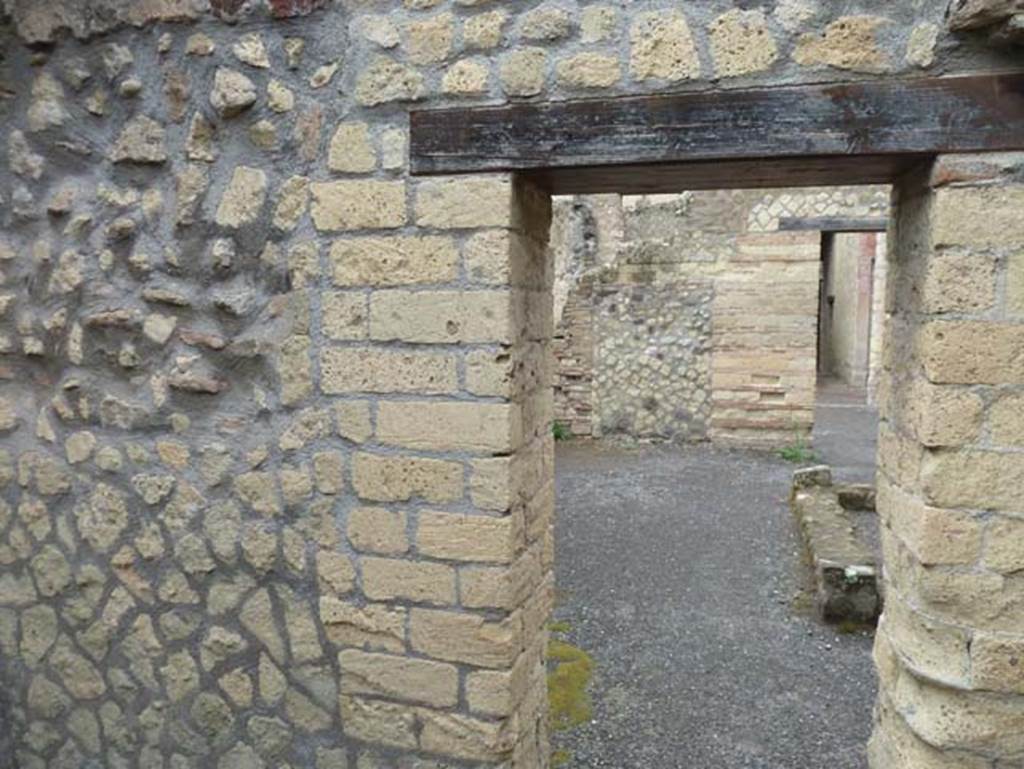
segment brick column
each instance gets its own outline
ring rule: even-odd
[[[506,176],[422,180],[412,187],[416,233],[397,246],[360,239],[340,240],[334,245],[335,279],[375,280],[368,293],[368,344],[333,345],[320,353],[321,388],[329,395],[377,393],[372,437],[353,459],[353,486],[361,504],[347,513],[348,534],[358,558],[359,585],[368,602],[360,608],[344,600],[321,601],[321,615],[329,636],[340,648],[341,722],[346,738],[420,755],[530,769],[547,766],[544,630],[552,602],[553,440],[549,353],[552,333],[551,270],[545,249],[551,210],[547,195]],[[360,264],[385,252],[397,257],[374,272],[360,271]],[[330,327],[333,309],[347,294],[324,295],[325,323]]]
[[[869,760],[874,769],[985,769],[1019,766],[1024,759],[1024,186],[1019,175],[1024,156],[950,156],[900,184],[895,193],[895,223],[890,238],[890,274],[887,302],[892,320],[887,331],[881,399],[878,504],[882,520],[887,602],[874,648],[881,684]]]

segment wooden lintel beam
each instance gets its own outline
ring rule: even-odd
[[[779,231],[817,231],[833,233],[871,232],[886,232],[888,224],[888,219],[875,217],[781,217],[779,221]]]
[[[576,169],[590,174],[594,183],[600,182],[602,169],[673,164],[740,162],[774,160],[789,168],[804,158],[850,160],[859,157],[890,158],[893,173],[924,157],[942,153],[1024,150],[1024,72],[910,80],[884,80],[644,97],[628,97],[473,108],[414,111],[411,115],[410,161],[413,174],[445,174],[499,171],[532,171],[564,190],[566,173]]]

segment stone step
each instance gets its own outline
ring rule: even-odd
[[[847,622],[874,623],[882,611],[882,597],[880,585],[880,566],[867,541],[858,529],[852,512],[874,509],[874,489],[863,485],[833,485],[830,467],[822,465],[798,470],[794,473],[791,501],[813,569],[815,584],[815,605],[820,618],[831,623]]]

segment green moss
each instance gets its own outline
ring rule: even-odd
[[[802,614],[808,614],[814,612],[814,596],[809,590],[803,590],[795,595],[791,603],[792,609],[796,612]]]
[[[571,624],[567,621],[553,621],[549,623],[548,628],[551,632],[558,633],[568,633],[571,629]]]
[[[547,652],[548,660],[555,662],[585,662],[590,663],[590,657],[582,650],[562,640],[552,638],[548,643]]]
[[[571,753],[567,750],[563,749],[559,749],[552,752],[551,765],[554,769],[567,765],[571,758]]]
[[[592,718],[592,703],[586,688],[592,678],[593,664],[591,657],[582,650],[563,641],[551,640],[548,646],[548,660],[556,664],[548,674],[548,686],[551,726],[554,731],[564,731],[585,723]]]
[[[840,622],[836,627],[837,633],[850,635],[855,634],[871,634],[875,629],[875,625],[871,623],[860,622],[848,619]]]

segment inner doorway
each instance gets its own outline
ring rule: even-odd
[[[870,230],[852,229],[867,223],[849,222],[850,229],[823,229],[821,280],[818,314],[818,373],[821,384],[831,380],[854,391],[864,391],[866,402],[875,403],[882,359],[882,331],[885,308],[884,298],[887,273],[885,255],[887,240],[882,219]]]

